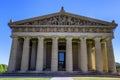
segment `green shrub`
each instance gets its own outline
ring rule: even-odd
[[[0,72],[4,72],[7,71],[8,66],[4,64],[0,64]]]
[[[116,62],[116,68],[119,69],[120,69],[120,63]]]

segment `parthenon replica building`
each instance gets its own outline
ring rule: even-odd
[[[96,72],[105,73],[103,72],[112,73],[116,73],[116,68],[114,54],[112,42],[112,40],[114,37],[114,29],[115,29],[117,25],[114,20],[111,22],[104,21],[86,17],[66,12],[62,6],[60,12],[55,13],[37,17],[18,21],[13,22],[15,21],[10,20],[9,25],[12,30],[12,36],[11,34],[12,42],[10,57],[9,62],[8,72],[48,72],[46,71],[53,72],[58,72],[62,71],[67,72],[74,72],[76,71],[85,73],[92,72]]]

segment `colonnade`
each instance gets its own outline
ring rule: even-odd
[[[93,41],[86,41],[89,39],[86,37],[79,37],[81,38],[76,38],[81,41],[80,42],[79,44],[80,46],[80,51],[78,55],[78,63],[79,71],[86,73],[90,70],[88,69],[95,68],[95,71],[100,72],[110,72],[115,73],[116,71],[114,55],[113,50],[112,42],[112,38],[107,38],[103,39],[99,37],[98,37],[91,39]],[[44,45],[45,47],[44,43],[45,37],[37,37],[38,42],[36,42],[32,41],[32,49],[31,47],[30,49],[30,43],[31,37],[23,37],[23,47],[21,47],[23,49],[19,49],[20,47],[20,45],[18,48],[19,41],[19,37],[12,37],[12,44],[10,57],[8,70],[9,72],[16,71],[16,67],[18,62],[16,61],[19,61],[17,57],[18,53],[21,53],[21,62],[20,60],[21,65],[19,65],[19,69],[22,73],[23,72],[29,71],[29,65],[31,64],[31,69],[35,68],[35,71],[39,72],[43,71],[44,65]],[[66,57],[65,70],[68,72],[72,72],[73,70],[73,58],[72,43],[72,39],[73,41],[74,37],[67,37],[63,39],[67,40],[66,41]],[[51,63],[51,71],[53,72],[57,72],[58,70],[58,39],[59,41],[60,37],[51,37],[52,42]],[[33,63],[30,63],[29,58],[30,54],[30,50],[31,52],[32,58],[36,58],[36,61],[30,61]],[[94,53],[94,58],[93,60],[92,56],[93,58],[92,53]],[[35,46],[33,46],[33,45],[37,45],[37,47]],[[36,55],[33,53],[37,53]],[[93,66],[94,63],[94,68]],[[34,64],[35,63],[37,64]],[[36,66],[33,66],[34,65]]]

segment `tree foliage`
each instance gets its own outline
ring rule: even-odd
[[[120,69],[120,63],[116,62],[116,68],[119,69]]]
[[[8,66],[4,64],[0,64],[0,72],[4,72],[7,71]]]

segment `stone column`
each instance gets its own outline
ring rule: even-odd
[[[106,43],[107,45],[107,49],[108,61],[108,71],[114,73],[116,73],[116,67],[114,55],[112,43],[112,38],[108,38]]]
[[[106,42],[103,40],[101,43],[102,52],[102,56],[103,60],[102,58],[103,62],[103,70],[104,72],[108,72],[108,64],[107,57],[107,53],[106,49],[107,51],[106,46]]]
[[[92,41],[88,41],[88,69],[92,70]]]
[[[81,71],[85,73],[88,71],[87,60],[87,51],[86,42],[86,38],[80,38],[81,40],[81,58],[80,56],[81,60]]]
[[[44,41],[44,50],[43,53],[44,51],[43,57],[44,55],[43,59],[44,57],[43,62],[43,69],[46,69],[46,41]]]
[[[56,72],[54,71],[58,71],[58,37],[53,37],[52,40],[52,51],[51,64],[51,71]]]
[[[71,37],[67,37],[66,40],[66,71],[71,72],[73,71],[73,62],[72,49],[72,38]]]
[[[42,71],[43,69],[43,55],[44,43],[44,37],[38,37],[38,42],[37,55],[36,67],[36,71]]]
[[[23,48],[23,39],[19,39],[18,42],[18,47],[17,51],[18,49],[17,56],[17,60],[16,58],[17,61],[16,66],[16,70],[19,71],[20,71],[21,63],[22,54]]]
[[[17,51],[18,43],[18,38],[17,37],[13,37],[12,42],[11,50],[10,57],[9,61],[8,72],[11,72],[16,70],[16,64],[17,58],[16,60],[17,55]]]
[[[35,70],[36,64],[36,60],[37,48],[37,41],[36,40],[32,40],[32,47],[31,51],[32,49],[31,53],[30,58],[31,56],[30,61],[30,70]]]
[[[95,55],[95,47],[93,47],[92,50],[92,70],[96,70],[96,66]]]
[[[22,56],[21,67],[21,71],[27,71],[28,70],[29,62],[29,48],[30,44],[29,46],[30,42],[30,38],[28,37],[24,37],[23,49]]]
[[[82,43],[78,42],[78,67],[80,71],[81,67],[81,49],[80,44]]]
[[[99,72],[103,72],[103,68],[102,57],[101,47],[101,43],[100,42],[101,38],[95,38],[95,50],[96,62],[96,70]]]

